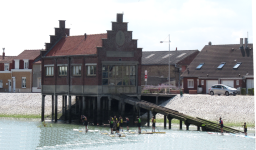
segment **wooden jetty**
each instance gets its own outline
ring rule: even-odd
[[[197,130],[199,131],[201,126],[202,131],[211,131],[220,132],[220,129],[219,124],[203,119],[196,117],[192,117],[171,109],[154,104],[146,101],[124,95],[125,94],[121,94],[119,95],[113,95],[109,96],[109,98],[118,100],[122,102],[122,103],[126,103],[135,106],[136,109],[139,114],[140,108],[142,108],[148,110],[148,119],[147,117],[148,127],[149,125],[149,120],[150,122],[149,113],[151,111],[155,117],[156,113],[159,113],[164,115],[164,126],[166,129],[166,117],[168,118],[169,122],[169,129],[171,129],[171,121],[172,119],[176,119],[180,120],[180,129],[182,129],[182,121],[185,123],[187,131],[188,129],[189,131],[189,127],[191,124],[197,126]],[[223,128],[223,132],[232,133],[240,133],[241,131],[224,126]]]

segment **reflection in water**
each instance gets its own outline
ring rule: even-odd
[[[212,150],[221,149],[255,149],[254,138],[249,138],[237,137],[230,135],[225,136],[208,134],[207,132],[189,131],[181,131],[175,128],[171,130],[160,128],[160,130],[166,132],[166,134],[126,134],[126,137],[111,137],[107,135],[99,134],[102,132],[109,132],[109,128],[105,127],[99,127],[89,126],[90,132],[85,133],[85,132],[74,131],[73,129],[83,130],[84,126],[79,125],[61,124],[53,124],[53,127],[43,127],[39,128],[40,121],[26,121],[11,119],[6,119],[0,118],[0,148],[3,149],[57,149],[107,149],[134,149],[132,150],[138,149],[142,150],[147,149],[192,149],[190,150],[199,149],[208,149]],[[91,132],[98,129],[100,132]],[[137,130],[137,128],[129,128],[132,130]],[[250,136],[254,136],[251,132]],[[149,132],[151,129],[147,129]]]

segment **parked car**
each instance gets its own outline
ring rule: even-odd
[[[236,96],[237,92],[238,93],[237,89],[231,87],[223,84],[216,84],[212,86],[209,90],[211,95],[218,94],[218,95],[221,94],[226,94],[224,95],[229,96],[231,94],[235,96]]]

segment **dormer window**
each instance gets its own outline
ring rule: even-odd
[[[222,62],[217,68],[219,70],[220,70],[224,67],[225,63],[226,62]]]
[[[200,70],[204,64],[205,63],[200,63],[196,68],[196,70]]]
[[[241,62],[237,62],[237,64],[232,68],[236,70],[237,68],[238,70],[238,68],[242,63]]]
[[[24,69],[28,69],[29,67],[29,62],[26,58],[24,61]]]
[[[4,71],[9,71],[9,63],[5,63],[4,66]]]

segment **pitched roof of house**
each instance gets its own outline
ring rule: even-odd
[[[24,51],[14,58],[15,59],[21,59],[19,60],[23,59],[26,59],[33,60],[40,55],[40,51],[42,50],[24,50]]]
[[[79,55],[96,54],[97,52],[97,47],[101,47],[102,45],[102,39],[106,39],[107,38],[107,34],[106,33],[102,34],[96,34],[86,35],[86,39],[84,35],[76,36],[72,36],[64,37],[48,52],[46,56],[56,56],[75,55]]]
[[[3,60],[3,58],[1,54],[0,57],[0,63],[12,63],[12,60],[17,56],[5,56]]]
[[[240,46],[240,44],[232,44],[228,45],[205,45],[201,52],[200,52],[187,68],[189,68],[189,74],[187,70],[181,75],[184,77],[193,77],[212,78],[238,78],[240,73],[241,78],[244,75],[253,75],[253,44],[248,44],[248,49],[244,51],[244,47],[241,51]],[[217,69],[217,68],[223,61],[225,64],[221,70]],[[204,64],[200,70],[196,70],[196,68],[200,63],[204,63]],[[232,68],[239,62],[243,63],[236,69],[236,70]],[[208,77],[207,76],[208,73]]]
[[[170,64],[173,65],[177,63],[190,55],[196,52],[198,52],[198,50],[178,50],[176,51],[143,51],[142,54],[142,65],[161,65],[168,65],[169,57],[168,57],[170,53]]]

